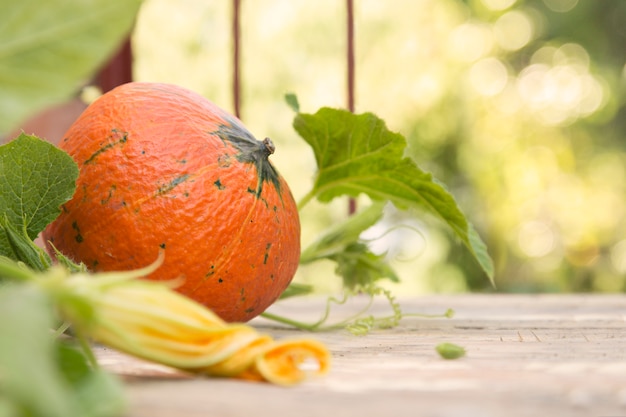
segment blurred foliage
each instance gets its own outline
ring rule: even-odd
[[[133,26],[135,16],[141,4],[140,0],[83,0],[79,2],[70,2],[63,0],[0,1],[0,14],[2,21],[0,28],[0,112],[0,139],[12,131],[27,118],[46,108],[70,98],[116,50]]]
[[[358,112],[370,111],[385,119],[389,127],[408,136],[410,156],[446,183],[488,244],[495,262],[498,291],[624,291],[626,268],[625,168],[626,2],[619,0],[588,1],[580,0],[356,0],[356,100]],[[336,1],[296,2],[288,0],[243,1],[242,30],[243,56],[243,121],[260,137],[271,136],[279,149],[272,158],[290,184],[297,200],[311,187],[314,158],[291,129],[291,111],[283,101],[284,93],[297,92],[303,111],[310,112],[322,106],[345,106],[345,3]],[[177,83],[200,92],[223,107],[230,107],[231,58],[230,1],[144,0],[133,39],[136,79]],[[392,258],[402,278],[401,289],[408,293],[493,290],[461,246],[450,244],[447,232],[425,218],[409,217],[389,209],[380,223],[364,235],[381,252]],[[310,241],[325,227],[348,215],[344,202],[335,202],[332,211],[309,205],[303,214],[303,241]],[[297,279],[305,283],[333,273],[316,264],[313,271],[302,267]],[[340,284],[329,279],[329,288]]]
[[[624,120],[624,65],[626,61],[626,3],[621,1],[589,2],[570,0],[500,1],[470,1],[468,20],[456,30],[463,31],[463,38],[475,36],[491,46],[483,55],[474,57],[462,71],[465,75],[452,98],[457,128],[441,136],[427,157],[418,149],[415,156],[429,158],[465,200],[463,205],[489,236],[488,243],[496,260],[499,289],[505,291],[624,291],[626,265],[624,208]],[[414,142],[418,146],[430,122],[415,124]],[[484,288],[477,274],[465,274],[470,289]],[[464,255],[451,247],[447,260],[462,260]],[[422,120],[437,116],[436,109]]]

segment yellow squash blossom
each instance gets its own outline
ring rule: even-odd
[[[75,327],[77,331],[98,342],[135,356],[184,370],[215,376],[260,380],[282,385],[293,385],[313,375],[323,375],[328,371],[330,363],[330,353],[322,343],[311,339],[276,340],[245,324],[230,324],[225,322],[209,309],[176,292],[164,283],[135,279],[149,273],[149,269],[126,272],[114,272],[93,274],[81,273],[68,274],[63,268],[55,267],[47,271],[46,285],[57,298],[72,299],[73,302],[59,302],[61,316]]]

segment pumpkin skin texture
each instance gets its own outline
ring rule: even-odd
[[[69,129],[59,146],[74,158],[80,169],[76,192],[72,200],[63,205],[61,215],[44,230],[43,237],[49,253],[53,254],[52,245],[74,261],[82,262],[92,271],[128,270],[145,266],[156,260],[161,249],[165,252],[162,266],[147,278],[157,280],[185,279],[178,291],[210,308],[228,322],[244,322],[260,314],[279,297],[294,276],[300,258],[300,226],[297,208],[287,184],[267,159],[274,149],[270,140],[258,141],[246,129],[240,121],[198,94],[170,84],[132,82],[115,88],[92,103]]]

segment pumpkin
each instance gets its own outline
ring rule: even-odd
[[[275,149],[270,139],[260,141],[254,138],[239,120],[200,95],[175,85],[156,83],[131,82],[115,88],[94,101],[71,126],[59,144],[78,164],[80,170],[75,196],[64,205],[58,218],[45,229],[43,236],[48,252],[54,255],[55,249],[93,271],[129,270],[145,266],[155,261],[160,251],[164,252],[163,265],[146,278],[157,280],[183,279],[178,291],[208,307],[225,321],[246,321],[261,313],[278,298],[293,278],[298,265],[300,253],[300,226],[297,208],[288,185],[268,159]]]

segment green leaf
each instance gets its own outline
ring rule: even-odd
[[[16,417],[20,416],[20,412],[17,405],[8,398],[0,391],[0,417]]]
[[[76,263],[71,259],[58,250],[52,243],[48,242],[51,247],[53,248],[54,254],[55,259],[58,264],[66,268],[69,272],[74,273],[83,273],[89,270],[83,262]]]
[[[28,237],[25,226],[22,229],[22,233],[18,232],[8,219],[5,213],[4,216],[0,216],[0,230],[3,230],[11,248],[15,256],[15,260],[22,262],[32,268],[39,271],[44,271],[51,266],[51,260],[44,250],[36,246],[32,240]]]
[[[36,287],[26,284],[17,285],[10,283],[0,287],[0,362],[0,415],[43,417],[110,417],[122,415],[126,405],[122,384],[113,376],[98,368],[93,368],[85,354],[74,346],[73,341],[56,339],[51,329],[55,326],[53,305],[45,294]]]
[[[461,211],[452,195],[428,173],[422,171],[412,159],[404,156],[406,141],[402,135],[389,131],[383,120],[370,113],[357,115],[344,110],[323,108],[314,114],[298,114],[294,120],[294,128],[313,149],[318,169],[312,190],[300,203],[300,207],[315,196],[322,202],[328,202],[337,197],[345,195],[355,197],[362,193],[377,201],[390,201],[400,209],[417,208],[429,212],[445,222],[467,247],[493,283],[493,266],[485,245]]]
[[[76,385],[88,375],[90,371],[90,367],[84,353],[68,342],[63,341],[55,345],[56,352],[55,352],[57,361],[61,364],[61,367],[65,380],[72,385]]]
[[[334,260],[337,264],[337,273],[343,277],[345,287],[352,290],[364,287],[380,279],[387,278],[394,282],[399,282],[399,279],[395,272],[385,260],[385,255],[377,255],[371,252],[367,246],[360,242],[354,242],[346,247],[344,251],[333,256],[329,256],[329,259]]]
[[[60,341],[57,345],[57,360],[64,379],[70,385],[76,400],[80,406],[84,417],[101,417],[121,415],[126,406],[125,398],[122,385],[118,379],[99,368],[94,369],[90,366],[89,361],[84,352],[72,344]]]
[[[115,51],[131,30],[141,2],[137,0],[83,0],[79,1],[53,0],[0,1],[0,14],[2,21],[0,28],[0,112],[0,133],[6,133],[18,126],[21,121],[46,107],[70,98]]]
[[[349,217],[346,221],[336,224],[315,241],[302,251],[300,262],[306,264],[321,259],[336,255],[345,250],[347,246],[359,240],[361,233],[372,226],[382,218],[384,204],[380,203],[375,203],[366,208]]]
[[[0,349],[0,371],[3,392],[19,408],[25,410],[25,415],[58,417],[80,416],[77,406],[72,400],[71,393],[56,365],[54,350],[54,340],[50,330],[53,325],[51,305],[43,294],[31,286],[23,285],[5,285],[0,288]]]
[[[383,278],[387,278],[395,282],[400,281],[395,272],[385,260],[385,255],[377,255],[371,252],[367,244],[359,240],[361,233],[373,225],[382,218],[382,210],[384,205],[380,203],[375,203],[357,213],[346,220],[334,226],[302,252],[300,263],[305,264],[322,259],[328,259],[337,263],[337,273],[343,278],[345,287],[352,290],[372,283]]]
[[[5,217],[0,225],[0,254],[18,260],[26,262],[16,246],[29,244],[35,246],[32,242],[43,229],[59,215],[61,205],[70,199],[74,193],[78,169],[71,157],[51,144],[32,136],[21,134],[18,138],[0,147],[0,211]],[[8,234],[14,232],[10,241]],[[37,265],[29,264],[34,269]],[[23,229],[24,233],[16,232]],[[10,227],[4,227],[8,223]]]
[[[293,111],[297,113],[300,111],[300,107],[298,99],[296,95],[292,93],[289,93],[285,95],[285,100],[286,102]]]

